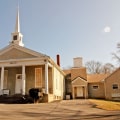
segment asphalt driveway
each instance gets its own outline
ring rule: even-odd
[[[120,111],[108,111],[96,108],[95,109],[95,105],[87,100],[64,100],[62,101],[50,103],[31,104],[0,104],[0,120],[119,120],[120,118]]]

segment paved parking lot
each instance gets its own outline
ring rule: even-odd
[[[87,100],[65,100],[61,101],[52,103],[48,103],[32,104],[0,104],[0,120],[119,120],[120,118],[120,111],[107,111],[100,109],[95,108],[94,104],[93,104]]]

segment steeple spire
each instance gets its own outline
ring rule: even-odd
[[[18,8],[17,12],[16,21],[15,32],[20,32],[20,28],[19,15],[19,5]]]
[[[11,44],[15,44],[23,47],[24,45],[22,41],[22,37],[24,36],[20,33],[20,26],[19,13],[19,8],[18,6],[17,12],[16,21],[15,28],[15,32],[12,33],[12,39],[10,43]]]

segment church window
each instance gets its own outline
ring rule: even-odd
[[[17,40],[17,35],[15,35],[14,37],[13,35],[13,40]]]
[[[38,88],[42,87],[42,69],[40,68],[35,68],[35,87]]]

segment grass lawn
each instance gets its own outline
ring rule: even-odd
[[[100,108],[106,110],[120,110],[120,102],[116,102],[103,100],[90,99],[89,101],[95,104],[97,108]]]

